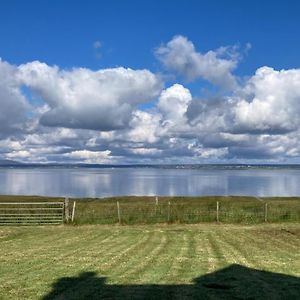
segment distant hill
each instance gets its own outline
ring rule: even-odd
[[[8,166],[21,165],[22,163],[16,161],[10,160],[1,160],[0,158],[0,166]]]

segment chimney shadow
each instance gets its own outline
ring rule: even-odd
[[[300,278],[283,274],[262,271],[250,268],[240,265],[235,264],[209,274],[204,275],[194,279],[192,284],[176,284],[172,285],[146,284],[120,285],[106,284],[106,277],[98,277],[96,272],[85,272],[81,273],[76,277],[66,277],[58,279],[52,286],[52,290],[46,295],[41,298],[41,300],[77,300],[86,299],[90,300],[99,299],[130,299],[134,300],[141,299],[242,299],[246,300],[254,299],[275,300],[277,299],[296,300],[300,299]]]

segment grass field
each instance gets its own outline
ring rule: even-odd
[[[141,224],[174,223],[193,224],[207,222],[217,222],[217,203],[219,203],[219,221],[223,223],[230,223],[253,224],[265,222],[266,219],[268,223],[281,222],[300,222],[300,198],[293,197],[287,198],[260,198],[240,196],[224,196],[214,197],[159,197],[157,204],[154,197],[118,197],[99,199],[76,199],[76,209],[75,224],[114,224],[119,223],[117,207],[117,202],[119,202],[120,208],[121,224]],[[15,201],[19,202],[22,201],[28,202],[41,201],[63,201],[63,198],[54,198],[27,196],[0,196],[0,202]],[[72,207],[74,199],[70,199],[70,212]]]
[[[22,227],[0,227],[0,299],[155,299],[300,299],[300,224],[285,224],[239,225],[199,224],[195,225],[149,225],[129,226],[107,225],[66,226]]]

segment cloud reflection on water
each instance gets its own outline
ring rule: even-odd
[[[174,169],[136,168],[93,169],[77,168],[35,168],[31,169],[15,168],[0,168],[0,194],[30,195],[65,196],[88,197],[98,197],[120,195],[168,195],[172,196],[181,195],[193,196],[204,195],[245,195],[268,196],[295,196],[300,195],[300,187],[298,183],[300,178],[300,170],[265,170],[261,169],[249,170],[224,170],[220,169],[210,170]]]

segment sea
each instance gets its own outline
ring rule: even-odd
[[[30,195],[76,197],[89,197],[98,198],[114,196],[194,196],[217,195],[239,195],[265,197],[290,196],[300,196],[300,165],[134,165],[128,166],[118,165],[15,165],[9,166],[0,166],[0,195]]]

